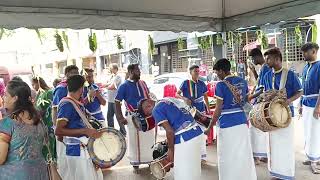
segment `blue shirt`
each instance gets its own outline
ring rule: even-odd
[[[124,100],[126,102],[126,106],[129,111],[132,111],[137,110],[137,106],[139,101],[148,97],[149,93],[149,91],[144,81],[140,80],[139,82],[135,82],[130,80],[126,80],[123,84],[121,84],[118,90],[117,95],[115,99],[116,101],[120,102]]]
[[[153,110],[152,115],[155,120],[157,124],[161,124],[162,122],[167,121],[171,126],[175,132],[176,132],[182,128],[183,129],[182,127],[185,127],[195,121],[191,115],[190,113],[176,107],[173,103],[166,100],[162,100],[158,103],[157,103]],[[184,141],[189,141],[189,140],[202,134],[203,133],[200,127],[198,125],[196,128],[177,135],[175,135],[175,144],[177,144],[181,143],[181,137],[182,137]]]
[[[100,121],[104,121],[105,119],[105,118],[101,110],[101,104],[98,98],[96,96],[93,101],[93,102],[85,104],[85,108],[90,112],[93,117]],[[99,87],[95,84],[93,84],[88,87],[84,87],[83,98],[87,97],[88,96],[89,88],[93,87],[95,90],[99,90]]]
[[[302,104],[309,107],[315,107],[320,91],[320,61],[317,61],[311,64],[310,63],[306,64],[303,70],[302,78],[303,90]]]
[[[292,70],[288,70],[288,74],[287,79],[285,86],[287,95],[287,98],[290,98],[295,95],[298,91],[302,91],[302,86],[297,76]],[[273,89],[279,90],[280,83],[282,74],[282,70],[275,72],[272,70],[265,74],[262,85],[264,86],[265,91]],[[290,105],[291,113],[292,111],[292,116],[294,116],[294,110],[293,105]],[[274,76],[274,84],[272,84],[273,80],[273,74]]]
[[[192,102],[192,106],[197,107],[195,108],[201,112],[207,111],[204,103],[204,94],[208,92],[207,87],[205,83],[203,81],[199,80],[196,82],[195,82],[192,80],[186,80],[181,84],[180,89],[184,97],[185,97],[191,100]]]
[[[67,96],[68,92],[67,85],[66,83],[61,83],[54,89],[53,96],[53,106],[58,106],[61,99]]]
[[[263,78],[265,75],[267,73],[273,70],[266,64],[263,64],[260,71],[257,82],[258,83],[258,87],[259,87],[261,86],[263,82]]]
[[[242,124],[246,124],[247,122],[247,118],[241,106],[237,103],[236,102],[233,95],[231,91],[228,87],[225,82],[221,81],[217,83],[215,91],[215,97],[218,99],[223,100],[222,111],[221,115],[219,118],[218,122],[218,126],[221,128],[226,128],[236,126]],[[248,93],[248,87],[247,82],[243,79],[239,77],[230,75],[225,78],[225,80],[229,82],[234,86],[236,86],[241,94],[241,99],[245,99],[244,98]]]
[[[59,119],[64,118],[68,120],[67,127],[69,129],[77,129],[86,128],[85,124],[82,122],[81,118],[75,109],[73,105],[69,102],[64,102],[60,104],[59,104],[58,108],[57,119]],[[79,105],[80,109],[84,112],[85,111],[85,107],[83,105]]]

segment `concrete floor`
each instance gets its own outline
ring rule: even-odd
[[[135,174],[126,157],[125,156],[121,162],[120,162],[114,167],[108,170],[104,170],[104,179],[107,180],[152,180],[156,179],[150,174],[148,167],[143,167],[139,174]],[[303,148],[303,128],[302,121],[297,118],[293,121],[295,121],[295,138],[296,146],[295,144],[296,150],[296,178],[294,179],[301,180],[320,180],[320,175],[313,175],[307,166],[302,165],[302,161],[306,160],[305,159]],[[216,149],[215,145],[207,146],[208,157],[208,161],[207,165],[203,165],[202,170],[202,175],[201,180],[218,180],[218,169],[216,164],[217,162]],[[270,179],[269,172],[268,174],[267,164],[261,164],[256,166],[257,173],[258,177],[258,180],[266,180]],[[172,172],[173,168],[167,175],[165,179],[169,180],[173,180]],[[186,163],[188,162],[186,157]]]
[[[296,167],[295,180],[320,180],[320,175],[313,175],[309,169],[309,166],[302,165],[302,163],[305,159],[303,148],[304,143],[303,136],[303,125],[302,120],[298,117],[294,117],[295,129],[295,140],[296,162]],[[110,169],[104,171],[104,179],[107,180],[152,180],[156,179],[150,174],[148,167],[142,168],[140,174],[135,174],[132,167],[130,165],[128,160],[125,156],[117,165]],[[216,164],[217,162],[216,149],[217,148],[213,145],[207,147],[208,159],[208,165],[202,166],[202,175],[201,180],[218,180],[218,169]],[[267,167],[267,164],[261,164],[256,166],[257,175],[259,180],[269,180],[270,178]],[[173,169],[167,174],[166,180],[173,180],[172,173]],[[160,130],[160,138],[164,138],[164,132]],[[103,109],[105,116],[107,108],[106,105]],[[114,126],[118,129],[117,121]],[[188,162],[186,157],[186,163]],[[298,112],[297,110],[294,112]]]

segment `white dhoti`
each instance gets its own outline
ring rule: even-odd
[[[267,156],[267,133],[260,130],[252,126],[250,128],[251,146],[252,144],[253,157],[259,157],[266,158]]]
[[[57,161],[57,169],[60,175],[61,175],[60,170],[64,170],[68,168],[66,161],[66,148],[65,144],[64,144],[56,139],[56,145]]]
[[[295,170],[294,137],[294,122],[292,121],[288,127],[279,129],[269,132],[268,151],[268,168],[272,177],[273,177],[285,180],[289,180],[294,179]]]
[[[155,129],[150,130],[146,132],[138,131],[137,130],[132,121],[132,119],[131,115],[127,115],[128,127],[128,157],[130,161],[130,165],[137,166],[141,164],[149,164],[152,160],[153,162],[153,156],[152,158],[153,151],[152,146],[154,145],[155,139]]]
[[[238,179],[253,180],[257,180],[256,171],[252,154],[252,152],[248,126],[246,124],[243,124],[232,127],[226,128],[217,128],[217,133],[218,139],[217,144],[218,164],[219,176],[219,180],[234,180]]]
[[[201,136],[202,140],[201,141],[201,146],[200,144],[201,148],[201,160],[206,160],[207,158],[207,152],[206,145],[207,135],[203,134]],[[207,130],[206,129],[205,127],[199,124],[198,124],[202,130],[203,131]]]
[[[59,173],[62,178],[62,180],[86,180],[90,179],[91,180],[103,180],[103,175],[101,169],[96,169],[95,166],[92,161],[86,148],[87,147],[80,147],[80,156],[72,156],[66,155],[66,151],[64,152],[65,156],[65,160],[63,163],[64,168],[59,169]],[[60,167],[62,167],[61,164]]]
[[[181,143],[179,144],[175,144],[174,161],[174,179],[177,180],[199,180],[201,177],[201,149],[200,147],[203,141],[203,135],[201,135],[189,140],[185,142],[181,136]]]
[[[320,119],[315,119],[313,116],[314,108],[305,106],[303,106],[302,118],[304,123],[304,127],[305,145],[305,151],[306,155],[310,161],[315,162],[319,162],[320,160]]]

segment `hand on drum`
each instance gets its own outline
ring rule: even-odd
[[[96,129],[88,129],[90,128],[86,129],[86,133],[85,133],[88,137],[95,138],[95,139],[101,137],[102,133],[97,131]]]

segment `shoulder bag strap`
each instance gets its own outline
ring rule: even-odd
[[[87,127],[92,129],[93,128],[89,122],[87,117],[85,115],[76,104],[74,101],[68,98],[65,98],[60,101],[62,102],[70,102],[73,106],[79,115],[83,122]]]

